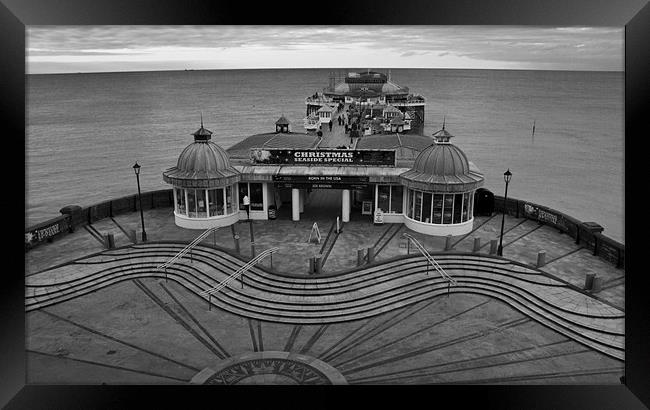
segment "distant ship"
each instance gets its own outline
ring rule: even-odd
[[[330,74],[329,86],[305,99],[307,107],[303,125],[309,132],[318,129],[322,124],[331,121],[331,112],[342,106],[346,111],[349,107],[355,114],[360,131],[365,135],[395,131],[397,129],[401,132],[410,132],[422,134],[424,126],[424,109],[426,102],[423,96],[410,93],[408,87],[401,86],[392,81],[390,69],[387,74],[368,70],[364,72],[348,72],[344,78],[337,80],[334,74]]]

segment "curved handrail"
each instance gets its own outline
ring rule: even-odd
[[[221,282],[216,286],[201,292],[200,293],[201,296],[210,296],[218,292],[229,284],[233,280],[237,277],[242,275],[250,268],[266,257],[279,250],[279,248],[275,247],[266,250],[262,252],[254,258],[252,259],[236,271],[231,274],[228,278]],[[242,288],[243,286],[243,280],[242,282]]]
[[[447,280],[450,285],[457,285],[457,282],[448,274],[444,270],[435,260],[428,252],[424,247],[419,241],[409,234],[405,232],[401,235],[406,238],[413,243],[416,247],[422,254],[432,265],[436,269],[443,279]]]
[[[180,251],[166,262],[162,264],[157,267],[158,270],[163,270],[172,265],[177,260],[182,257],[210,234],[218,229],[218,227],[212,227],[203,232],[187,245]]]

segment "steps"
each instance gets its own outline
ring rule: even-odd
[[[324,324],[367,318],[434,297],[460,293],[475,293],[498,299],[540,323],[610,356],[624,360],[624,312],[581,293],[569,286],[533,269],[510,263],[506,260],[473,254],[435,254],[436,261],[457,281],[457,286],[448,287],[448,282],[431,271],[426,273],[426,259],[421,256],[404,257],[334,275],[307,277],[273,274],[256,265],[246,272],[243,290],[238,280],[209,299],[211,304],[226,311],[245,317],[275,322],[298,324]],[[177,252],[186,244],[162,243],[146,243],[108,251],[28,277],[26,293],[26,310],[31,311],[78,297],[125,280],[152,278],[173,281],[195,294],[214,287],[247,262],[224,251],[201,245],[194,249],[192,263],[187,256],[163,273],[155,268]]]

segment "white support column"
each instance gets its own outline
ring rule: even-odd
[[[179,210],[178,209],[177,191],[177,188],[175,187],[172,188],[173,193],[174,205],[174,210],[177,214]]]
[[[262,185],[263,203],[264,219],[268,219],[268,212],[269,200],[268,189],[268,185],[267,183],[263,183]]]
[[[299,195],[299,190],[295,188],[292,188],[292,220],[294,221],[298,221],[300,220],[299,207],[300,199],[299,201],[300,193]]]
[[[209,218],[211,216],[209,210],[209,196],[208,189],[205,189],[204,191],[205,201],[205,205],[207,218]]]
[[[303,189],[299,189],[299,213],[303,213],[304,211],[305,194],[305,190]]]
[[[349,222],[350,218],[350,191],[349,189],[346,189],[342,190],[342,221],[345,222]]]
[[[376,212],[378,208],[378,184],[375,184],[374,187],[374,201],[375,207],[373,211],[373,216],[375,211]],[[388,210],[383,210],[381,211],[385,212]]]
[[[189,208],[188,193],[188,189],[184,189],[185,201],[185,215],[189,217]]]

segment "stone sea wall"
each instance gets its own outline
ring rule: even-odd
[[[594,255],[599,257],[621,268],[625,268],[625,246],[618,242],[602,234],[603,228],[595,222],[584,222],[551,208],[526,201],[508,197],[505,207],[507,214],[519,218],[524,217],[552,227],[565,234],[570,236],[579,244],[592,251]],[[67,207],[60,210],[66,213],[25,229],[25,251],[46,242],[50,242],[84,225],[112,216],[139,210],[137,193],[103,202],[86,207]],[[142,193],[142,204],[143,210],[173,206],[173,193],[170,188]],[[494,212],[501,213],[504,209],[504,197],[494,196]]]

